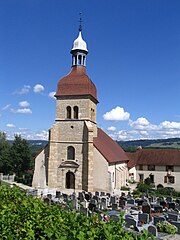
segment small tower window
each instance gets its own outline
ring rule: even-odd
[[[82,60],[82,56],[80,54],[78,57],[78,65],[81,65]]]
[[[74,108],[74,119],[78,119],[78,107],[76,106],[74,106],[73,110]]]
[[[71,107],[69,106],[67,106],[66,111],[67,111],[66,115],[67,119],[71,119]]]
[[[75,160],[75,148],[72,146],[68,146],[67,151],[67,159],[70,160]]]

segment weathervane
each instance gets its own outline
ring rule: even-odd
[[[82,13],[80,11],[79,16],[80,16],[79,25],[79,30],[81,33],[82,29]]]

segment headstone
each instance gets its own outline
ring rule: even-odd
[[[90,197],[89,193],[85,193],[85,199],[88,201],[90,201],[91,197]]]
[[[159,205],[155,205],[154,207],[154,211],[157,213],[162,213],[163,211],[163,207]]]
[[[119,207],[123,209],[124,209],[125,205],[126,205],[126,201],[125,200],[121,200],[120,198],[119,203]]]
[[[103,197],[101,199],[100,207],[102,210],[107,209],[108,205],[107,198]]]
[[[117,210],[118,206],[117,203],[112,203],[112,210]]]
[[[151,207],[149,203],[143,203],[142,206],[142,212],[145,213],[150,214],[151,212]]]
[[[52,194],[47,194],[47,198],[52,199]]]
[[[164,201],[160,201],[160,204],[163,208],[163,210],[166,206],[167,208],[167,202],[163,200]]]
[[[111,196],[110,201],[111,204],[116,204],[116,197],[115,196]]]
[[[138,199],[134,201],[136,202],[138,206],[142,206],[142,205],[144,201],[143,199]]]
[[[97,201],[95,199],[91,199],[88,207],[90,211],[97,212],[98,211],[97,206]]]
[[[154,218],[154,225],[155,225],[159,222],[166,221],[166,218],[163,216],[157,217],[159,216],[154,216],[153,220]]]
[[[173,202],[173,198],[170,196],[169,195],[166,199],[167,202]]]
[[[85,194],[83,192],[79,192],[78,194],[78,198],[80,202],[83,202],[85,199]]]
[[[168,208],[171,209],[173,209],[174,210],[176,206],[175,207],[175,202],[169,202],[168,204]]]
[[[100,194],[101,196],[105,196],[105,192],[101,192]]]
[[[131,199],[127,199],[127,204],[129,204],[134,205],[135,203],[135,201],[132,197]]]
[[[173,214],[168,212],[168,220],[171,221],[178,221],[178,215],[177,214]]]
[[[177,227],[177,231],[179,231],[176,233],[180,234],[180,222],[175,221],[171,221],[171,224]]]
[[[139,213],[138,216],[138,221],[143,224],[145,224],[149,222],[149,214],[147,213]]]
[[[97,190],[95,193],[95,196],[100,196],[100,194]]]
[[[59,199],[61,196],[61,192],[60,191],[56,191],[56,196],[54,197]]]
[[[148,227],[148,233],[149,233],[156,237],[158,236],[158,232],[156,226],[152,225],[151,225],[149,226]]]
[[[111,219],[116,222],[120,221],[119,220],[119,216],[117,215],[111,215],[110,218]]]
[[[134,219],[130,218],[126,218],[125,221],[125,227],[130,228],[138,227],[137,226],[137,221]]]
[[[81,206],[80,207],[80,213],[86,215],[84,216],[88,216],[88,209]]]
[[[126,214],[125,217],[125,219],[128,218],[134,219],[132,215]]]

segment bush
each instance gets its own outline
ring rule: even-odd
[[[48,205],[39,199],[35,199],[25,193],[14,187],[12,188],[8,188],[4,186],[0,186],[0,197],[1,201],[0,208],[0,239],[4,239],[23,240],[21,239],[35,240],[39,239],[44,240],[60,239],[61,240],[99,240],[114,240],[118,239],[129,240],[145,240],[150,239],[147,232],[144,232],[140,234],[136,234],[130,231],[127,231],[123,229],[124,224],[123,215],[121,214],[117,223],[112,220],[106,221],[106,222],[99,220],[98,214],[88,217],[73,210],[62,209],[59,205],[55,204]]]
[[[173,234],[174,236],[175,232],[176,234],[178,230],[176,226],[173,225],[166,221],[161,221],[163,222],[158,222],[156,225],[157,228],[159,232],[164,232],[169,234]]]

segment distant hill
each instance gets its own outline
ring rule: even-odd
[[[117,141],[117,142],[125,151],[130,152],[135,151],[140,145],[143,148],[160,149],[158,148],[175,149],[180,149],[180,138],[170,138],[168,139],[156,139],[148,140],[150,139],[144,140],[140,140],[122,141]]]

